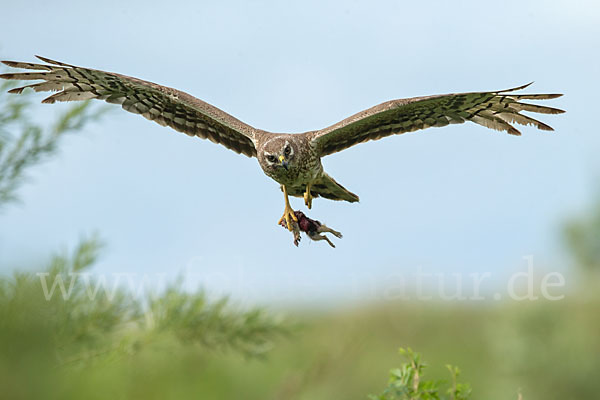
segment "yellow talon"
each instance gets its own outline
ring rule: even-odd
[[[292,220],[296,222],[298,222],[298,220],[294,213],[295,212],[291,208],[287,209],[287,207],[282,217],[278,220],[278,224],[279,226],[284,219],[286,222],[287,228],[289,231],[293,231],[293,225]]]
[[[290,207],[286,186],[282,184],[282,188],[284,193],[285,203],[285,207],[283,216],[279,219],[278,224],[279,226],[284,219],[285,219],[288,231],[293,231],[293,225],[292,220],[298,223],[298,219],[295,215],[294,210]]]

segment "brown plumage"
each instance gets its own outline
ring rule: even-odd
[[[525,99],[542,100],[558,98],[563,94],[517,94],[511,93],[529,87],[530,83],[515,88],[491,92],[479,92],[439,95],[395,100],[389,101],[360,112],[324,129],[310,133],[311,138],[317,145],[321,156],[328,155],[366,141],[379,139],[387,136],[434,127],[438,127],[470,121],[495,130],[504,131],[513,135],[522,134],[510,124],[532,125],[542,130],[553,131],[551,127],[537,120],[519,113],[525,111],[547,114],[559,114],[565,111],[554,108],[518,102]]]
[[[121,105],[124,110],[141,115],[164,126],[168,126],[189,135],[211,140],[237,152],[250,156],[256,155],[253,142],[255,130],[227,113],[186,93],[170,88],[124,75],[74,66],[37,56],[38,58],[52,65],[46,65],[7,61],[1,61],[11,67],[45,71],[32,73],[12,73],[0,75],[4,79],[27,80],[44,80],[42,82],[10,90],[9,93],[20,93],[27,88],[31,88],[37,92],[54,91],[59,92],[44,99],[43,103],[51,104],[57,102],[97,99]]]
[[[521,102],[521,100],[543,100],[557,98],[561,94],[517,94],[513,92],[526,88],[529,84],[510,89],[488,92],[461,93],[393,100],[360,112],[324,129],[298,134],[277,134],[257,129],[240,121],[227,113],[184,92],[128,76],[71,65],[37,56],[47,64],[1,61],[11,67],[34,70],[39,72],[1,74],[0,78],[20,80],[41,80],[41,82],[10,90],[11,93],[21,93],[26,87],[38,91],[57,91],[42,102],[70,101],[97,99],[121,105],[124,109],[189,135],[211,140],[239,153],[257,158],[263,171],[281,185],[286,197],[286,210],[284,214],[289,229],[295,216],[287,201],[287,195],[303,197],[310,209],[313,197],[354,202],[359,200],[358,196],[343,187],[323,171],[321,157],[343,150],[356,144],[396,134],[471,121],[489,128],[517,135],[521,133],[511,124],[532,125],[542,130],[554,130],[549,126],[520,112],[522,111],[546,114],[557,114],[565,111],[559,109]]]

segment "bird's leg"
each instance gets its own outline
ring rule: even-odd
[[[311,185],[309,182],[306,187],[306,192],[304,193],[304,197],[305,205],[309,208],[307,209],[311,209],[312,205]]]
[[[285,219],[287,226],[287,227],[289,231],[293,231],[293,227],[292,220],[296,222],[298,222],[298,220],[294,213],[294,211],[291,207],[289,201],[286,186],[282,184],[282,187],[284,195],[285,203],[285,207],[283,216],[279,219],[278,224],[279,225]]]

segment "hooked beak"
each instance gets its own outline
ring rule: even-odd
[[[281,166],[283,166],[287,171],[288,167],[288,163],[285,161],[285,157],[282,155],[279,156],[279,160],[281,164]]]

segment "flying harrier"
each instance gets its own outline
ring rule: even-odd
[[[29,87],[37,91],[58,91],[44,100],[43,103],[97,99],[121,105],[124,110],[141,115],[148,119],[186,134],[210,140],[249,157],[256,157],[263,172],[280,184],[285,198],[284,213],[279,222],[286,221],[288,229],[292,230],[292,224],[297,218],[289,203],[288,195],[304,198],[306,205],[310,210],[314,196],[333,200],[358,201],[359,197],[342,186],[323,170],[321,158],[360,143],[402,133],[469,121],[517,136],[521,133],[510,124],[532,125],[542,130],[553,131],[550,126],[520,113],[524,111],[548,114],[556,114],[565,112],[559,109],[519,102],[526,99],[541,100],[557,98],[562,94],[513,94],[518,90],[526,88],[529,84],[506,90],[426,96],[389,101],[360,112],[324,129],[297,134],[271,133],[248,125],[219,109],[186,93],[164,86],[120,74],[79,67],[37,56],[46,64],[6,61],[1,62],[11,67],[42,71],[38,72],[1,74],[2,79],[29,80],[42,80],[42,82],[10,90],[9,93],[19,93]]]

